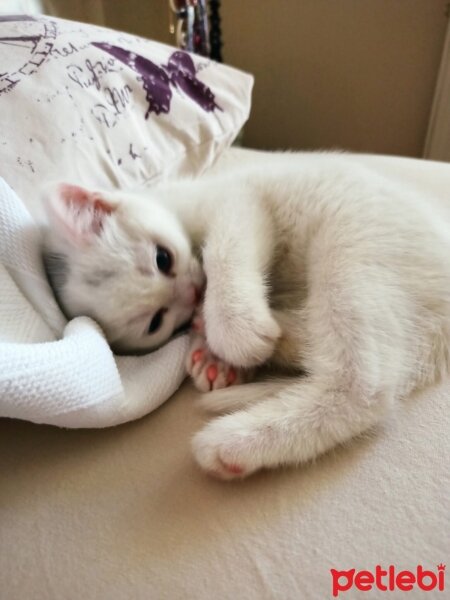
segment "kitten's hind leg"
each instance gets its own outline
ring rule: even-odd
[[[230,413],[258,403],[267,399],[268,395],[273,394],[276,390],[280,391],[288,385],[289,380],[281,380],[265,381],[240,385],[223,389],[218,389],[202,395],[197,402],[201,408],[211,413]]]
[[[256,403],[248,408],[215,419],[193,438],[193,451],[198,464],[208,473],[222,479],[242,478],[262,468],[271,468],[283,465],[294,465],[306,462],[372,427],[381,419],[389,403],[387,398],[382,393],[369,396],[339,386],[338,382],[303,379],[281,389],[275,387],[270,398]],[[239,387],[233,392],[238,393]],[[249,384],[248,389],[254,386]]]

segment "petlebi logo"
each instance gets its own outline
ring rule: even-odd
[[[427,570],[422,565],[418,565],[414,571],[404,570],[398,571],[393,564],[385,569],[381,565],[376,565],[374,571],[365,570],[357,571],[353,569],[339,571],[335,569],[330,570],[332,581],[332,591],[333,597],[344,596],[345,592],[355,588],[361,591],[370,591],[374,588],[387,593],[395,591],[402,591],[421,590],[425,592],[436,591],[443,592],[445,589],[445,564],[438,564],[436,570]]]

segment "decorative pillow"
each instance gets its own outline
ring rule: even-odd
[[[24,200],[29,209],[35,214],[39,212],[34,196],[36,188],[45,179],[63,179],[81,182],[88,186],[138,188],[162,177],[200,174],[231,143],[248,117],[251,99],[252,77],[237,70],[153,41],[95,26],[48,17],[19,15],[0,17],[0,174]]]

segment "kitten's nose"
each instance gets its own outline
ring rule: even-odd
[[[192,292],[192,297],[191,301],[193,305],[197,306],[201,303],[203,299],[204,291],[203,287],[197,286],[193,284],[192,283],[191,294]]]
[[[187,295],[187,303],[196,306],[200,305],[203,300],[204,294],[204,286],[199,286],[194,284],[190,284],[189,291]]]
[[[182,303],[192,306],[192,307],[196,305],[201,297],[201,289],[194,284],[189,280],[183,279],[185,280],[181,280],[175,284],[175,295],[180,299]]]

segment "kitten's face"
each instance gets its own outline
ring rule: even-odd
[[[62,184],[51,191],[46,202],[50,225],[45,251],[47,268],[63,309],[68,317],[84,315],[90,316],[100,324],[113,348],[119,352],[145,351],[159,347],[188,323],[200,298],[204,283],[204,276],[198,260],[194,255],[188,239],[176,217],[163,206],[151,198],[115,194],[93,193],[77,187]]]

